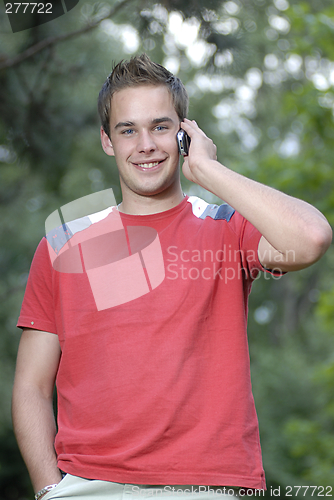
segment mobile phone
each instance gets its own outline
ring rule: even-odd
[[[179,151],[182,156],[187,156],[189,153],[190,138],[186,132],[181,128],[177,134],[177,139]]]

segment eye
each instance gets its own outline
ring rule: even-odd
[[[131,135],[135,132],[134,131],[133,129],[126,129],[122,131],[122,134],[125,135]]]
[[[164,125],[159,125],[155,127],[155,130],[159,131],[166,130],[168,127]]]

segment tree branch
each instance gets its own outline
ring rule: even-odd
[[[6,59],[0,62],[0,70],[7,69],[15,66],[32,57],[36,54],[44,50],[48,47],[52,46],[60,42],[62,42],[78,36],[87,32],[97,27],[102,21],[111,17],[118,13],[118,11],[133,0],[120,0],[116,5],[111,8],[108,14],[97,20],[89,23],[85,26],[75,31],[57,36],[50,37],[43,40],[30,47],[23,52],[12,58]]]

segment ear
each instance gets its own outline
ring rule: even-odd
[[[105,132],[102,126],[101,127],[100,131],[101,141],[102,147],[105,153],[110,156],[115,156],[114,149],[112,145],[111,141],[107,134]]]

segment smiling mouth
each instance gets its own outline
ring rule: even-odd
[[[150,169],[159,165],[163,161],[155,161],[157,162],[143,163],[137,163],[136,165],[140,167],[140,168],[149,169]]]

